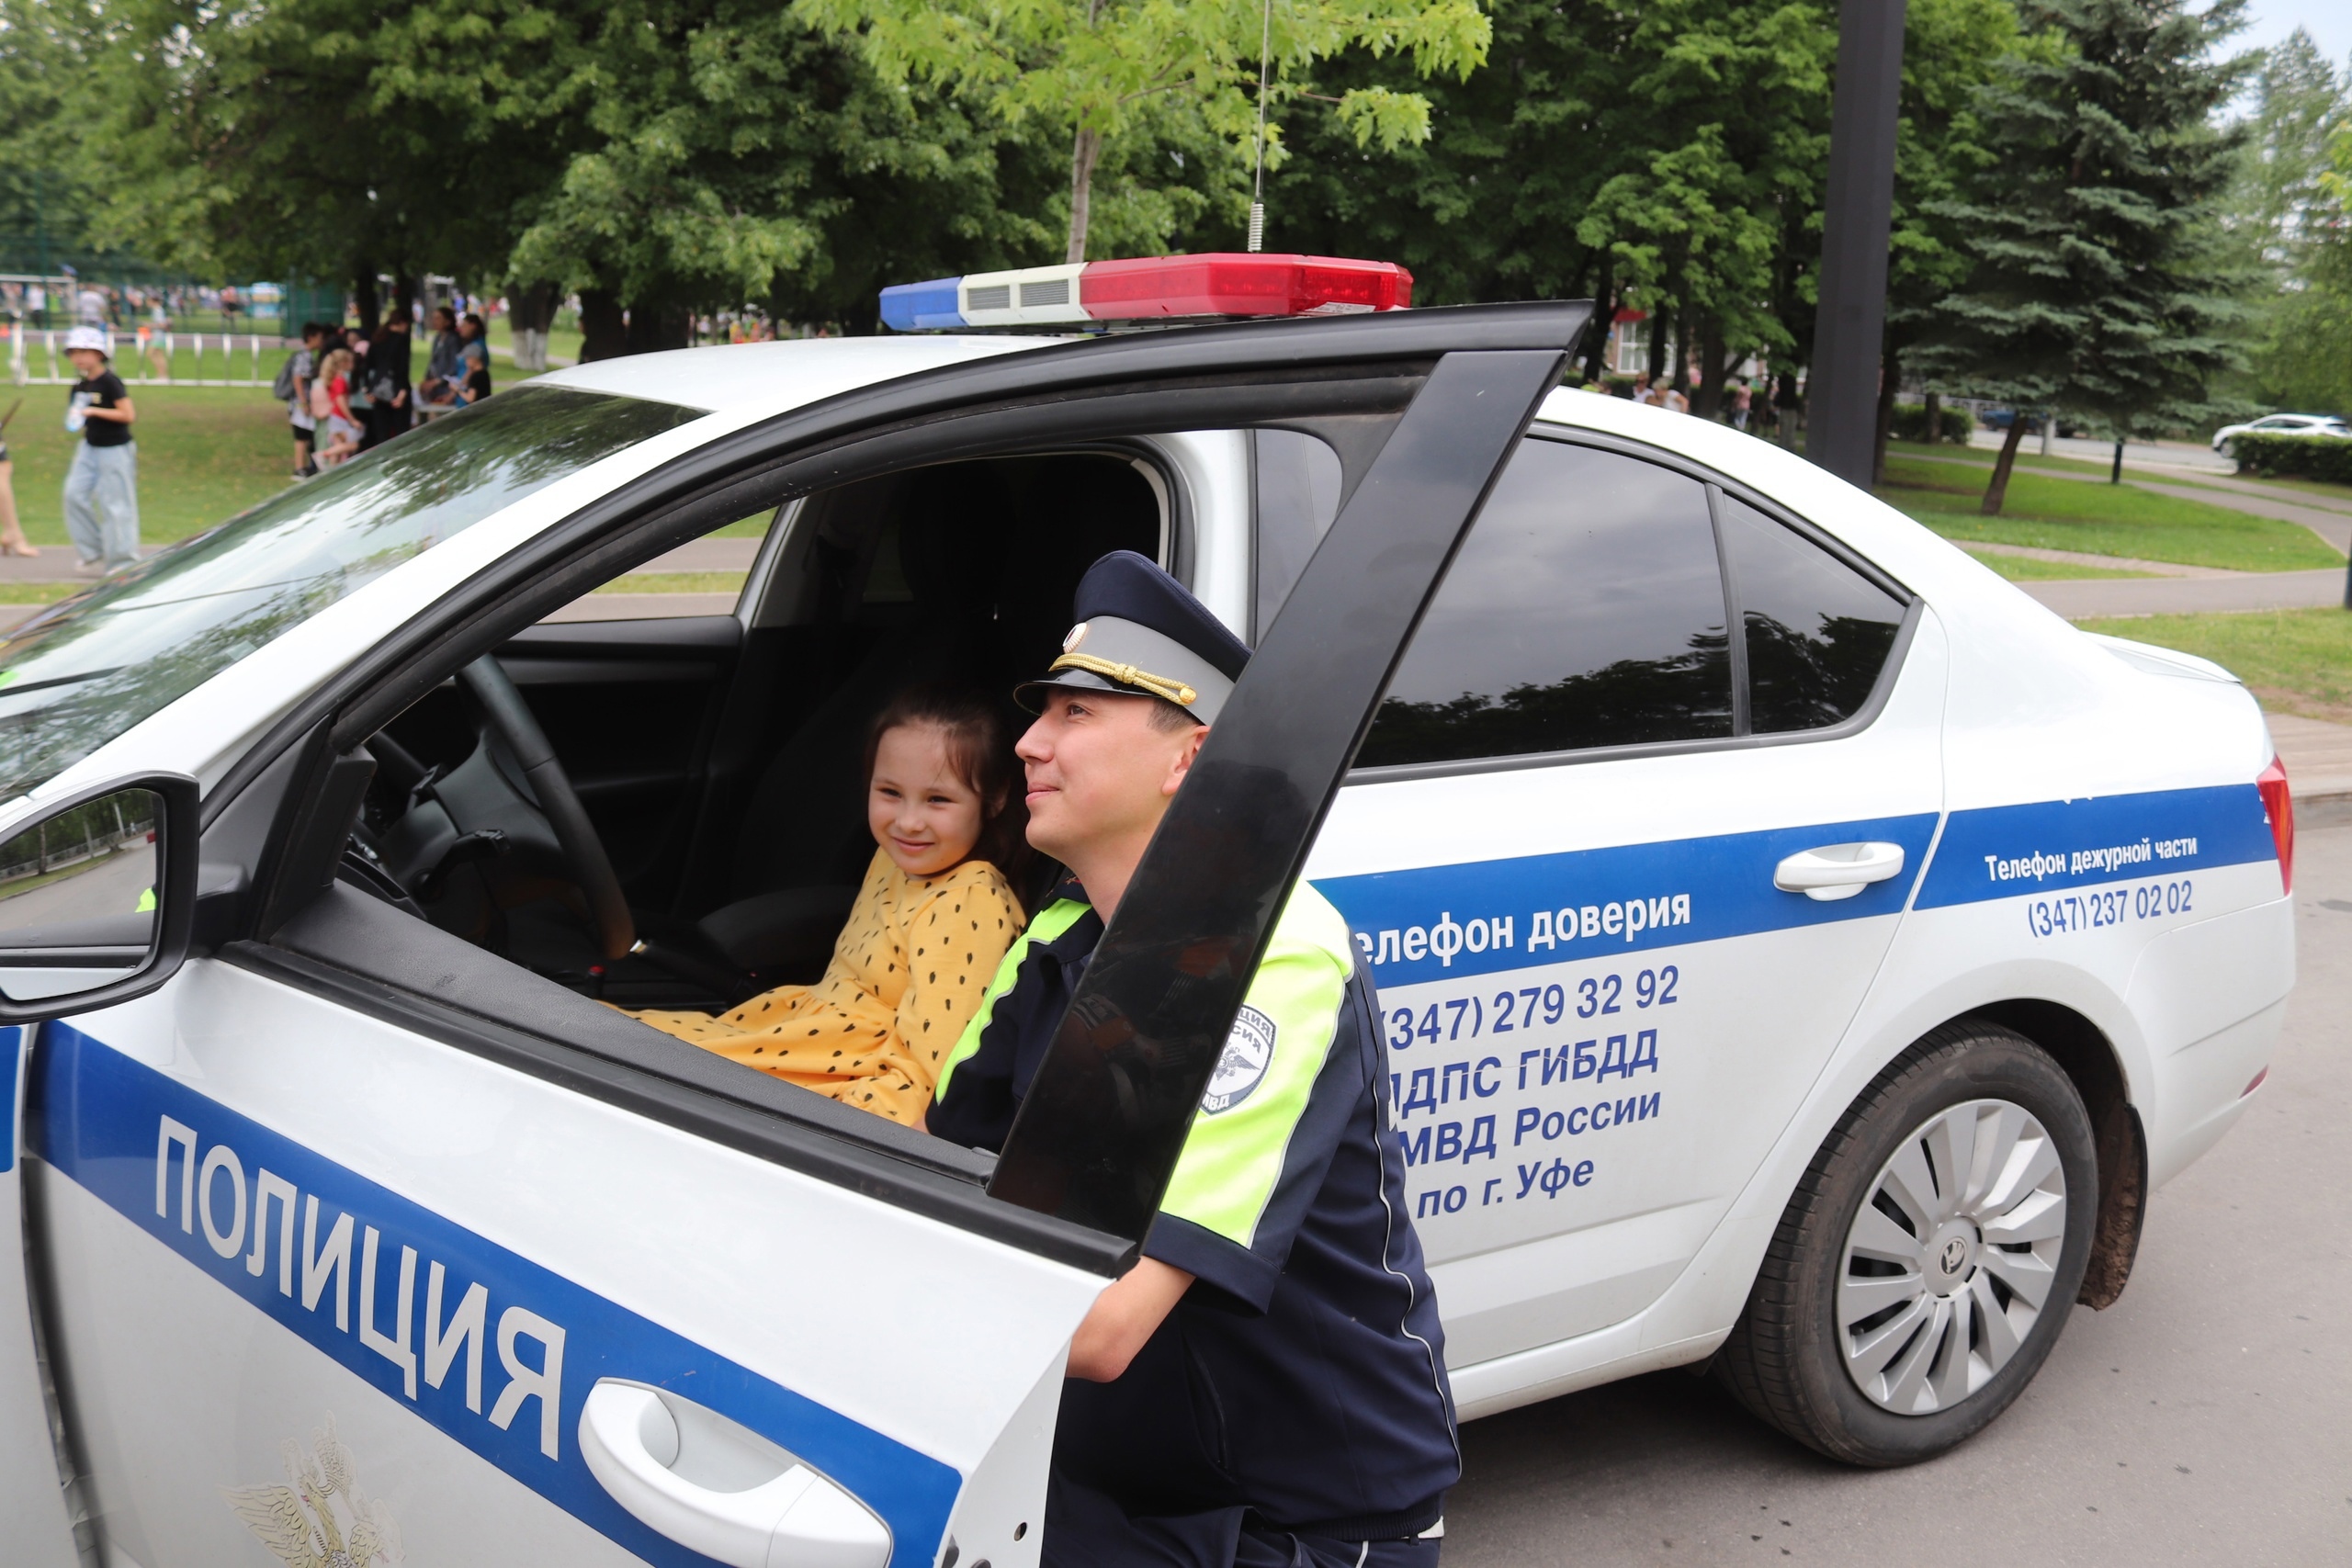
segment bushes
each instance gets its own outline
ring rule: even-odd
[[[2229,447],[2241,471],[2274,477],[2303,478],[2352,485],[2352,439],[2329,435],[2245,433],[2230,437]]]
[[[1926,405],[1897,402],[1892,410],[1891,434],[1894,439],[1914,442],[1928,442]],[[1968,445],[1975,419],[1968,409],[1944,406],[1939,409],[1940,442],[1962,446]]]

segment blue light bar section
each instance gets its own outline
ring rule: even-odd
[[[888,287],[880,292],[880,311],[883,321],[893,330],[902,332],[959,328],[968,324],[960,312],[958,293],[961,276]]]

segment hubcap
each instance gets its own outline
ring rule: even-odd
[[[1950,1108],[1916,1128],[1875,1177],[1846,1237],[1836,1306],[1839,1345],[1849,1377],[1872,1403],[1900,1415],[1926,1415],[1951,1407],[1989,1382],[2014,1356],[2046,1306],[2066,1232],[2066,1195],[2063,1167],[2048,1133],[2030,1112],[2008,1101],[1986,1099]]]

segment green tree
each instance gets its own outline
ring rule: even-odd
[[[1975,101],[1990,161],[1965,199],[1937,205],[1964,239],[1974,263],[1968,282],[1938,302],[1919,364],[1939,380],[2030,409],[2054,409],[2113,434],[2198,424],[2217,412],[2211,388],[2237,359],[2231,337],[2239,282],[2222,244],[2221,201],[2233,173],[2238,137],[2213,128],[2212,116],[2236,91],[2251,62],[2215,59],[2213,51],[2243,25],[2244,0],[2218,0],[2205,12],[2188,11],[2177,0],[2029,0],[2019,7],[2032,47],[2007,57]],[[2000,511],[2024,420],[2013,421],[1982,506],[1988,514]]]
[[[694,311],[753,303],[789,316],[869,330],[883,283],[1011,262],[1051,244],[1052,231],[1034,218],[1049,193],[1052,163],[951,102],[884,85],[860,58],[777,7],[737,0],[283,0],[232,14],[189,0],[130,0],[124,39],[109,55],[115,87],[104,140],[121,170],[108,218],[185,265],[351,278],[367,301],[377,274],[448,273],[481,285],[580,292],[591,357],[684,344]]]
[[[547,181],[520,205],[510,267],[518,278],[547,278],[581,292],[591,355],[684,344],[693,311],[752,302],[792,317],[870,326],[882,284],[1008,262],[1051,242],[1045,226],[1016,215],[1040,198],[1023,152],[952,104],[888,89],[855,55],[821,38],[786,10],[747,0],[622,0],[581,17],[531,63],[562,93],[582,86],[580,123],[563,126]],[[548,100],[520,74],[512,82],[484,81],[478,113],[484,137]],[[414,96],[446,91],[455,71],[420,80]]]
[[[85,149],[98,75],[94,56],[103,51],[107,34],[107,14],[82,4],[35,4],[30,0],[0,0],[0,243],[9,252],[9,268],[35,266],[50,271],[63,264],[89,266],[126,258],[94,231],[99,199]]]
[[[1272,63],[1264,96],[1276,107],[1293,103],[1312,63],[1352,46],[1410,56],[1419,73],[1465,76],[1486,59],[1491,28],[1474,0],[1052,0],[1010,7],[966,0],[794,0],[794,12],[831,35],[854,39],[865,59],[889,84],[920,83],[949,102],[969,101],[1014,132],[1066,138],[1070,150],[1065,261],[1087,259],[1093,179],[1107,145],[1173,115],[1239,147],[1256,139],[1261,49]],[[1334,113],[1361,144],[1393,148],[1427,140],[1430,105],[1421,94],[1377,85],[1350,89],[1338,96]],[[1280,155],[1282,121],[1273,118],[1264,129],[1270,160]]]
[[[1751,351],[1787,351],[1794,342],[1818,234],[1808,234],[1826,160],[1834,18],[1820,4],[1674,0],[1637,7],[1614,0],[1497,0],[1493,65],[1461,83],[1432,81],[1433,136],[1375,166],[1338,125],[1304,129],[1295,159],[1270,181],[1269,226],[1286,247],[1376,254],[1401,261],[1416,273],[1416,299],[1432,302],[1590,295],[1602,306],[1581,350],[1589,375],[1598,376],[1609,321],[1618,308],[1642,308],[1702,354],[1700,403],[1709,408],[1725,368]],[[1360,49],[1320,67],[1309,85],[1328,96],[1376,85],[1396,73],[1391,63]],[[1652,334],[1658,369],[1668,370],[1664,331]]]
[[[1962,228],[1951,213],[1974,178],[1993,164],[1975,110],[1976,95],[1992,81],[1998,63],[2018,46],[2018,19],[2010,0],[1909,0],[1905,14],[1905,39],[1890,240],[1889,270],[1874,470],[1881,478],[1906,353],[1931,327],[1936,304],[1965,281],[1973,264]],[[1938,393],[1929,393],[1930,411],[1940,404]]]
[[[2352,409],[2352,301],[2333,282],[2333,260],[2341,246],[2343,211],[2328,189],[2332,145],[2352,124],[2352,81],[2338,73],[2301,28],[2267,52],[2256,78],[2245,145],[2229,203],[2229,229],[2241,261],[2253,280],[2253,319],[2248,335],[2252,395],[2266,405],[2318,410]]]
[[[447,121],[407,113],[383,85],[404,14],[349,0],[289,0],[229,11],[195,0],[130,0],[119,9],[98,61],[105,91],[95,97],[89,157],[106,168],[99,232],[187,269],[348,280],[359,297],[364,321],[372,316],[379,270],[404,281],[427,271],[480,278],[497,276],[510,237],[503,224],[521,192],[545,173],[529,148],[494,146],[454,133]]]

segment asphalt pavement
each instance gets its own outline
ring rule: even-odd
[[[1909,1470],[1867,1473],[1829,1463],[1757,1423],[1709,1383],[1682,1371],[1654,1374],[1476,1422],[1464,1430],[1467,1474],[1449,1504],[1446,1568],[1530,1568],[1541,1564],[1824,1564],[1874,1568],[1985,1568],[1985,1564],[2267,1567],[2352,1562],[2352,1141],[2343,1131],[2352,1120],[2352,826],[2305,829],[2296,862],[2301,976],[2267,1083],[2222,1145],[2154,1196],[2132,1283],[2104,1314],[2079,1307],[2037,1380],[1995,1426],[1950,1455]]]
[[[2284,610],[2340,605],[2346,600],[2346,569],[2334,567],[2311,570],[2152,578],[2067,579],[2021,581],[2017,587],[2070,621],[2111,616]]]

